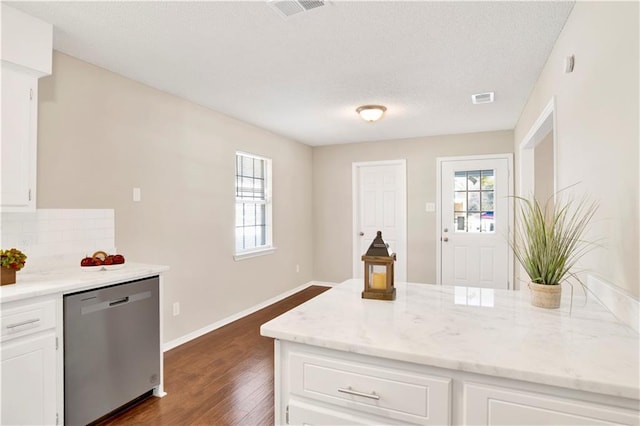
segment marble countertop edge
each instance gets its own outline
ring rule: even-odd
[[[334,341],[328,342],[324,339],[315,339],[310,337],[293,335],[265,327],[260,330],[263,336],[329,349],[386,359],[445,369],[454,370],[477,374],[504,378],[565,388],[570,388],[587,392],[602,394],[626,398],[633,400],[640,400],[640,388],[606,382],[602,382],[586,379],[578,379],[572,377],[521,370],[500,366],[476,363],[453,359],[447,359],[419,354],[415,354],[364,345],[355,345],[351,343]]]
[[[66,294],[143,278],[166,272],[171,268],[165,265],[156,265],[127,262],[122,269],[98,271],[84,271],[79,267],[71,267],[21,274],[17,275],[17,283],[0,287],[0,303],[6,303],[31,298],[45,296],[59,293]]]

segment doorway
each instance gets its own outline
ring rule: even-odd
[[[437,280],[439,284],[489,288],[508,289],[513,288],[513,256],[508,244],[509,232],[513,225],[513,201],[509,198],[513,193],[512,173],[513,163],[512,154],[437,158],[438,177],[437,192]]]
[[[554,95],[548,103],[523,139],[519,146],[519,190],[518,195],[527,198],[533,197],[543,205],[548,202],[552,208],[558,191],[557,180],[557,148],[556,119],[556,101]],[[519,265],[515,289],[520,289],[519,277],[527,277],[524,269]]]
[[[519,146],[519,171],[519,195],[528,198],[534,196],[539,202],[543,203],[548,199],[554,201],[557,190],[557,146],[555,110],[555,97],[552,97]]]
[[[360,257],[367,251],[377,232],[381,230],[383,239],[397,255],[395,266],[395,281],[402,282],[407,280],[407,261],[406,164],[406,160],[395,160],[391,161],[361,162],[352,164],[353,206],[353,278],[363,278],[363,263]]]

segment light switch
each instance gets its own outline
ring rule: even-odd
[[[435,212],[435,203],[431,202],[427,202],[425,205],[425,211],[428,212]]]
[[[140,202],[141,200],[141,189],[139,188],[133,188],[133,201],[136,202]]]

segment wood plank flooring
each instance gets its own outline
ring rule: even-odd
[[[329,289],[328,287],[312,286],[259,311],[169,351],[164,354],[164,375],[166,396],[162,398],[152,397],[131,408],[100,423],[100,425],[240,425],[253,426],[274,424],[273,365],[273,339],[260,336],[259,329],[262,324]]]

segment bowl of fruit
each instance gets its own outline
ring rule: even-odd
[[[92,271],[100,271],[124,268],[125,259],[124,256],[120,254],[110,255],[103,251],[97,251],[91,256],[87,256],[81,260],[80,266],[83,270]]]

